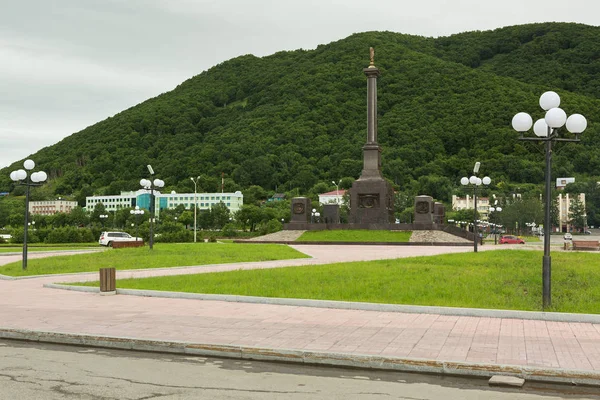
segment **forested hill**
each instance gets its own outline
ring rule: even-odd
[[[375,47],[375,64],[382,71],[378,81],[379,141],[383,149],[382,158],[384,175],[400,187],[446,201],[462,176],[468,174],[475,160],[482,161],[481,172],[491,176],[495,183],[543,183],[543,154],[537,145],[519,141],[509,122],[516,112],[529,111],[535,119],[544,116],[538,105],[539,95],[548,89],[559,92],[566,113],[583,113],[590,121],[582,143],[562,145],[553,158],[556,176],[591,176],[600,174],[600,126],[597,122],[600,103],[600,28],[577,24],[545,23],[509,27],[485,32],[472,32],[434,39],[389,32],[365,32],[310,50],[280,52],[260,59],[249,54],[224,62],[182,83],[175,89],[108,118],[32,155],[38,166],[50,174],[50,189],[57,195],[76,194],[79,199],[94,193],[114,194],[122,190],[137,190],[141,178],[147,177],[146,164],[152,164],[158,176],[165,181],[167,190],[193,191],[191,176],[203,175],[200,191],[219,191],[221,172],[226,176],[226,190],[239,190],[255,184],[271,190],[287,191],[296,187],[303,194],[316,184],[346,177],[358,178],[362,167],[362,147],[366,138],[366,78],[361,70],[369,64],[369,47]],[[0,172],[0,191],[12,190],[8,172],[23,165],[21,161]]]

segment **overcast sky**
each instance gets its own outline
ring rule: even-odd
[[[221,62],[243,54],[268,55],[281,50],[308,49],[347,37],[353,33],[380,30],[434,37],[475,30],[488,30],[510,25],[549,21],[572,22],[600,25],[600,2],[593,0],[509,0],[499,1],[477,0],[108,0],[0,0],[0,169],[86,127],[159,94],[171,90],[181,82]]]

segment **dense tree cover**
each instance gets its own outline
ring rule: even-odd
[[[225,191],[243,190],[251,204],[259,204],[274,191],[313,196],[317,189],[333,190],[332,181],[357,179],[362,168],[362,147],[366,138],[366,78],[361,70],[368,65],[368,47],[376,48],[375,63],[382,72],[378,82],[378,128],[384,176],[404,195],[428,194],[445,203],[459,190],[459,177],[468,176],[475,160],[482,162],[481,172],[492,177],[494,193],[508,194],[513,186],[531,184],[538,194],[545,174],[542,145],[519,141],[509,122],[516,112],[529,111],[536,120],[544,115],[537,105],[540,94],[548,89],[558,91],[567,114],[577,112],[588,116],[589,124],[581,143],[556,145],[553,170],[555,176],[573,176],[586,181],[600,181],[600,130],[595,120],[600,103],[600,28],[576,24],[548,23],[516,26],[484,32],[471,32],[434,39],[388,32],[365,32],[310,50],[287,51],[260,58],[248,54],[226,61],[180,84],[176,89],[151,99],[74,134],[30,156],[49,174],[49,182],[37,192],[40,197],[73,196],[82,206],[85,196],[138,189],[140,179],[147,177],[146,165],[151,163],[168,190],[194,192],[190,177],[200,176],[197,192],[216,192],[221,190],[221,174],[225,173]],[[21,160],[0,172],[0,190],[22,196],[23,188],[12,184],[8,177],[11,170],[21,167]],[[600,225],[600,197],[588,202],[593,211],[588,214]],[[401,210],[409,217],[410,204]]]

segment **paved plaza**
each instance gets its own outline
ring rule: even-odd
[[[47,288],[45,284],[99,279],[96,273],[0,280],[0,337],[7,337],[104,346],[282,360],[287,361],[435,372],[483,375],[507,374],[556,381],[600,384],[600,318],[571,315],[563,322],[543,313],[523,313],[523,317],[506,317],[492,309],[479,316],[435,312],[434,308],[408,312],[333,308],[314,306],[267,304],[240,302],[123,295],[105,296],[95,293]],[[385,259],[473,251],[467,246],[338,246],[298,245],[293,247],[313,257],[305,259],[149,270],[117,271],[117,279],[244,269],[324,264],[345,261]],[[18,255],[0,255],[0,264],[20,259]],[[479,250],[484,251],[495,247],[484,245]]]

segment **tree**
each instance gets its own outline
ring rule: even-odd
[[[210,211],[212,215],[212,227],[216,229],[220,229],[228,223],[230,218],[230,212],[226,205],[222,201],[212,206]]]
[[[586,213],[585,208],[582,202],[576,197],[570,201],[570,210],[569,215],[570,223],[575,229],[579,231],[583,231],[586,226]]]

